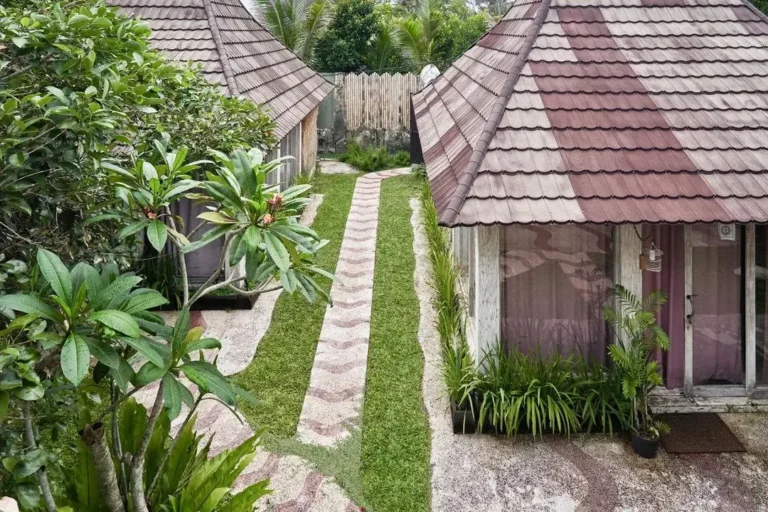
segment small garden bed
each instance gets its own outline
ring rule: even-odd
[[[407,167],[411,165],[410,154],[405,151],[400,151],[394,154],[389,153],[386,147],[382,146],[362,148],[357,142],[351,141],[347,145],[346,151],[338,156],[338,160],[348,164],[363,172],[372,172],[395,168]]]
[[[648,407],[648,394],[663,382],[655,355],[669,347],[669,338],[657,322],[657,314],[667,298],[657,291],[640,300],[618,284],[615,289],[615,302],[603,306],[603,318],[614,328],[616,337],[624,342],[611,344],[608,351],[610,366],[587,360],[582,356],[540,352],[524,353],[514,348],[499,346],[477,363],[473,358],[467,340],[467,306],[458,286],[460,274],[452,255],[447,231],[440,227],[429,187],[425,182],[421,198],[433,272],[433,286],[436,292],[437,329],[441,340],[443,362],[442,374],[451,403],[453,433],[487,432],[512,436],[525,432],[540,438],[543,434],[570,435],[577,432],[600,432],[633,431],[633,448],[643,457],[655,457],[659,436],[667,427],[653,418]]]

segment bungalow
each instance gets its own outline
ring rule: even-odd
[[[734,406],[755,404],[768,397],[768,78],[768,19],[745,0],[517,0],[499,22],[447,70],[412,97],[419,142],[441,224],[452,229],[455,256],[465,270],[470,309],[470,346],[478,356],[498,342],[528,350],[579,352],[604,362],[608,344],[614,342],[599,311],[617,282],[639,295],[661,288],[670,298],[659,320],[670,335],[672,348],[662,359],[666,389],[659,403]]]
[[[151,44],[175,60],[196,62],[202,65],[205,76],[213,83],[221,85],[223,94],[247,98],[264,107],[276,124],[275,136],[280,142],[267,157],[293,156],[291,160],[270,176],[273,181],[287,187],[300,172],[313,172],[317,159],[317,124],[318,106],[334,87],[271,35],[269,31],[259,24],[239,0],[106,0],[111,5],[119,7],[128,14],[142,19],[152,29]],[[220,245],[212,244],[188,257],[187,265],[191,277],[203,279],[210,275],[217,262],[221,249]],[[190,204],[183,204],[180,214],[193,226],[200,208]]]

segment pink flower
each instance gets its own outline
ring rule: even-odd
[[[271,224],[273,221],[274,223],[274,218],[272,215],[268,214],[267,214],[262,218],[262,222],[264,226]]]
[[[156,213],[149,210],[145,210],[145,214],[149,219],[154,220],[157,218],[157,214]]]
[[[282,204],[282,198],[280,195],[276,195],[269,199],[268,201],[268,205],[270,209],[270,210],[274,211],[278,209],[279,209]]]

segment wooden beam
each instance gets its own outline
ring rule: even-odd
[[[693,281],[692,226],[688,223],[684,228],[684,236],[685,280],[685,310],[686,314],[685,325],[685,359],[684,382],[684,395],[690,399],[693,395],[693,325],[694,318],[693,297]]]
[[[474,335],[469,344],[475,361],[480,362],[486,354],[492,351],[500,340],[501,288],[501,271],[500,228],[496,226],[476,226],[475,231],[474,243],[475,267],[474,275],[475,283],[474,319]]]
[[[745,231],[746,238],[745,243],[745,268],[744,272],[745,280],[745,346],[746,350],[745,359],[745,378],[746,392],[749,397],[754,395],[756,380],[756,332],[755,269],[756,255],[755,224],[747,224]]]
[[[614,271],[614,284],[620,284],[637,297],[642,297],[643,291],[643,279],[642,270],[640,269],[639,260],[642,253],[642,241],[638,234],[642,228],[638,225],[624,224],[616,227],[614,234],[615,260]],[[621,340],[626,343],[626,339]]]

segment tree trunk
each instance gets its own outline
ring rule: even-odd
[[[98,477],[98,485],[108,509],[111,512],[125,512],[124,506],[118,483],[114,465],[105,437],[104,425],[100,422],[93,425],[87,425],[83,431],[82,438],[91,451],[94,464]],[[118,435],[117,431],[112,435]]]
[[[37,477],[47,512],[56,512],[57,509],[44,466],[37,471]],[[29,404],[25,402],[23,408],[24,430],[24,436],[27,444],[30,449],[37,449],[31,414],[29,410]]]
[[[146,451],[149,445],[150,439],[163,405],[163,385],[161,381],[150,415],[149,420],[137,452],[132,456],[130,467],[131,475],[130,479],[131,491],[134,512],[149,512],[144,489],[143,477]]]

